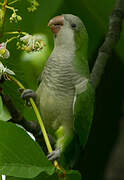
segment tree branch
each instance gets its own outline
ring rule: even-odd
[[[110,56],[113,49],[117,43],[120,38],[120,35],[122,27],[122,23],[124,16],[124,0],[118,0],[114,10],[113,11],[111,17],[110,15],[109,25],[109,29],[107,34],[105,38],[105,40],[102,46],[100,47],[96,61],[90,76],[91,80],[92,85],[93,83],[94,88],[97,88],[100,82],[101,78],[102,75],[106,64],[108,59]]]
[[[22,115],[16,108],[11,99],[8,95],[2,95],[3,101],[6,106],[11,114],[12,118],[12,119],[8,121],[10,122],[21,125],[25,130],[31,133],[32,133],[35,138],[36,142],[41,146],[44,152],[48,153],[47,150],[41,129],[39,123],[36,121],[34,121],[26,120]],[[55,143],[51,135],[48,134],[49,139],[52,146],[53,148]]]
[[[10,122],[18,124],[22,126],[22,128],[23,126],[25,130],[33,134],[33,135],[38,143],[41,145],[41,142],[43,138],[39,124],[35,121],[32,121],[26,120],[16,108],[9,96],[5,95],[2,95],[4,104],[5,104],[11,114],[12,118],[10,121]]]

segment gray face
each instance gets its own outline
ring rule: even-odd
[[[83,23],[80,19],[80,18],[71,14],[62,14],[64,15],[57,16],[50,20],[48,25],[50,26],[52,32],[53,32],[55,39],[55,46],[64,46],[66,48],[73,48],[75,45],[75,32],[79,32],[83,29],[85,29],[85,27]]]
[[[83,23],[80,18],[71,14],[64,14],[62,15],[64,18],[64,25],[66,26],[68,23],[68,28],[70,28],[74,31],[79,31],[83,28],[85,28],[84,24]]]
[[[76,32],[78,32],[82,30],[83,29],[85,29],[85,27],[83,23],[80,19],[80,18],[71,14],[62,14],[64,15],[57,16],[50,20],[48,24],[50,26],[51,30],[55,36],[56,37],[57,37],[60,31],[64,29],[68,29],[68,31],[73,31],[73,33]]]

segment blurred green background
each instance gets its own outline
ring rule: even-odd
[[[39,6],[35,12],[31,13],[27,12],[28,2],[24,0],[22,0],[13,5],[19,10],[18,14],[22,16],[23,20],[18,24],[10,24],[8,19],[11,15],[11,11],[8,10],[6,18],[5,31],[15,31],[19,29],[22,31],[25,31],[32,34],[38,33],[42,34],[44,42],[47,43],[43,50],[39,53],[35,53],[25,54],[17,50],[16,49],[16,40],[10,43],[7,48],[10,50],[11,55],[9,59],[2,62],[6,65],[16,73],[16,77],[23,83],[26,88],[30,88],[35,90],[37,87],[37,79],[43,67],[45,62],[50,54],[54,46],[53,41],[53,37],[47,25],[49,20],[53,17],[57,15],[66,13],[71,14],[69,13],[79,16],[83,21],[85,25],[89,35],[89,43],[88,58],[90,69],[92,69],[95,60],[97,55],[98,50],[103,41],[108,28],[109,17],[115,5],[116,0],[101,0],[103,1],[95,0],[65,0],[53,0],[55,1],[47,0],[39,0]],[[104,74],[99,87],[98,88],[96,94],[95,113],[91,132],[86,149],[83,152],[79,166],[83,175],[84,179],[89,180],[100,180],[104,179],[107,180],[106,169],[113,149],[119,134],[120,121],[122,121],[124,109],[123,110],[124,96],[124,79],[123,81],[124,73],[124,53],[123,49],[124,45],[124,27],[121,34],[121,38],[116,48],[114,49],[112,54],[108,61]],[[28,120],[34,120],[36,119],[33,113],[30,108],[27,108],[23,101],[20,99],[20,95],[17,91],[18,87],[16,87],[14,83],[10,82],[6,82],[4,85],[4,91],[11,96],[14,102],[18,108]],[[3,41],[8,38],[8,36],[4,36]],[[123,168],[124,171],[124,165]]]

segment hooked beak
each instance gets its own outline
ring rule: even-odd
[[[57,16],[50,20],[48,24],[48,26],[49,26],[51,30],[55,35],[56,36],[58,32],[59,32],[61,28],[64,24],[64,18],[61,14],[60,16]]]

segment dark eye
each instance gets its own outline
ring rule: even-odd
[[[76,28],[76,24],[72,23],[71,26],[72,28]]]

